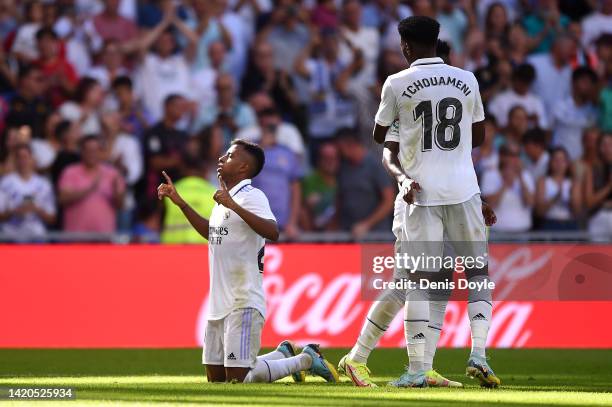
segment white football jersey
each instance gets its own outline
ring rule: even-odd
[[[386,139],[400,143],[399,160],[406,174],[420,184],[422,191],[417,195],[415,204],[425,206],[448,205],[466,202],[475,194],[480,192],[472,160],[472,123],[484,120],[484,110],[475,76],[470,72],[444,64],[441,58],[424,58],[417,60],[407,69],[388,77],[383,86],[380,105],[375,120],[377,124],[388,127],[392,125],[395,119],[399,117],[399,134],[394,141],[390,131]]]
[[[234,212],[217,203],[213,208],[209,222],[209,266],[210,282],[208,312],[208,320],[215,320],[222,319],[234,310],[242,308],[255,308],[265,317],[265,310],[266,306],[263,285],[263,262],[265,239],[254,231],[247,223]],[[270,208],[269,203],[264,193],[260,190],[251,186],[251,180],[247,179],[242,181],[229,190],[230,195],[241,207],[254,214],[265,219],[276,220]]]

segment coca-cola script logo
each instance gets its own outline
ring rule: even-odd
[[[362,300],[360,295],[361,277],[359,270],[343,270],[344,262],[337,258],[330,258],[326,269],[312,270],[307,262],[299,269],[283,267],[283,250],[276,246],[266,247],[265,262],[264,287],[267,300],[267,312],[263,346],[275,346],[281,339],[290,338],[299,343],[317,342],[325,346],[352,346],[358,334],[367,313],[370,303]],[[532,334],[526,327],[533,308],[532,303],[504,301],[495,304],[489,339],[490,345],[500,347],[522,347]],[[502,294],[508,295],[517,282],[534,274],[549,260],[552,253],[545,253],[535,257],[525,248],[520,247],[501,258],[491,258],[491,275],[495,281],[504,283]],[[444,329],[440,341],[441,346],[463,347],[470,345],[470,327],[465,303],[450,301],[447,307]],[[381,342],[382,346],[404,346],[402,311],[390,325]],[[201,305],[196,328],[197,343],[203,344],[208,298]]]

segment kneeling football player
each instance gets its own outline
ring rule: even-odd
[[[207,325],[205,331],[203,358],[209,382],[235,381],[240,382],[270,382],[292,375],[295,381],[304,381],[305,370],[330,382],[337,382],[338,376],[333,366],[321,354],[318,345],[308,344],[298,355],[291,341],[284,341],[272,352],[258,357],[266,310],[263,286],[263,262],[265,239],[276,241],[279,236],[278,228],[265,194],[260,190],[251,186],[251,179],[258,175],[263,167],[265,159],[263,150],[255,144],[236,139],[226,153],[218,161],[218,174],[221,187],[214,195],[215,204],[209,220],[200,216],[180,196],[168,175],[164,172],[165,182],[158,187],[158,199],[168,198],[179,207],[192,226],[208,240],[210,285]]]

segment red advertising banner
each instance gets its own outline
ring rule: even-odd
[[[202,342],[209,285],[206,246],[34,245],[30,246],[0,246],[0,255],[3,260],[0,270],[0,347],[194,347]],[[557,282],[560,299],[575,299],[576,287],[599,287],[592,299],[606,299],[612,289],[610,283],[612,245],[586,245],[503,244],[490,246],[492,276],[507,293],[506,299],[496,302],[489,340],[492,347],[577,347],[612,348],[612,327],[602,322],[601,316],[612,313],[612,301],[524,301],[512,298],[510,286],[527,280],[550,292],[550,269],[563,278]],[[264,281],[268,302],[268,314],[264,331],[263,346],[274,346],[283,339],[291,338],[299,342],[315,342],[334,347],[352,346],[370,305],[361,299],[362,245],[297,245],[269,245],[266,249]],[[449,302],[441,342],[442,346],[464,347],[470,344],[469,324],[464,301]],[[381,346],[403,346],[403,323],[400,315],[391,325],[381,342]]]

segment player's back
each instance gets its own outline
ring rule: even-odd
[[[386,92],[392,91],[400,124],[399,136],[400,150],[400,161],[406,173],[421,185],[422,191],[417,198],[417,205],[448,205],[467,201],[473,194],[480,193],[471,157],[472,145],[472,123],[482,121],[484,114],[477,81],[472,73],[461,69],[444,64],[440,58],[426,58],[417,60],[407,69],[389,77],[383,88],[383,100],[389,96]]]

